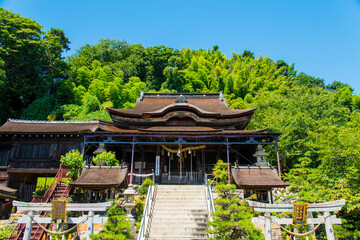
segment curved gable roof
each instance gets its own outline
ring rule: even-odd
[[[108,110],[110,114],[114,114],[127,116],[140,117],[146,115],[151,115],[160,114],[164,112],[170,108],[175,108],[180,107],[194,109],[198,112],[204,114],[224,116],[229,116],[242,114],[247,113],[254,113],[256,109],[230,109],[224,99],[220,97],[222,95],[213,93],[199,94],[176,93],[158,94],[144,93],[143,98],[138,98],[135,107],[131,109],[117,109],[109,108]],[[186,100],[186,102],[176,102],[182,95]]]

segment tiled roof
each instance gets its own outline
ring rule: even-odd
[[[232,168],[232,182],[236,184],[240,188],[265,188],[282,187],[286,187],[290,185],[282,181],[278,175],[276,170],[272,168],[268,167],[240,167],[238,168]]]
[[[84,132],[86,131],[91,132],[95,132],[99,128],[100,122],[98,121],[39,121],[23,120],[19,120],[9,119],[5,124],[0,127],[0,133],[4,134],[9,133],[9,134],[14,133],[14,134],[19,133],[50,133],[54,134],[59,133],[71,133],[75,134],[79,132]]]
[[[227,105],[225,99],[223,99],[217,94],[191,94],[180,93],[176,94],[153,94],[150,96],[144,95],[144,98],[138,98],[135,107],[131,109],[108,109],[109,113],[112,114],[128,115],[136,117],[137,116],[156,115],[165,113],[168,110],[172,108],[174,109],[179,108],[188,108],[192,109],[200,114],[207,115],[215,115],[224,117],[228,116],[253,114],[255,111],[255,109],[244,109],[238,110],[230,109]],[[180,96],[184,96],[187,102],[176,102]]]
[[[16,194],[17,190],[15,189],[10,188],[5,186],[6,185],[0,184],[0,197],[6,198],[10,198],[14,199],[16,198]]]

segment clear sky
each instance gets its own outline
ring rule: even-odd
[[[231,57],[232,52],[241,53],[245,50],[250,50],[257,56],[268,56],[275,61],[281,59],[290,64],[294,62],[296,70],[324,79],[326,84],[336,80],[346,83],[353,87],[356,93],[360,94],[360,0],[226,0],[222,1],[206,0],[136,0],[128,1],[118,0],[88,1],[80,0],[0,0],[1,7],[37,21],[48,31],[51,27],[62,29],[71,41],[71,49],[66,55],[72,54],[81,46],[85,44],[96,44],[99,39],[106,38],[124,40],[131,44],[139,43],[146,47],[150,46],[163,45],[179,49],[185,46],[194,49],[211,49],[216,44],[227,57]]]

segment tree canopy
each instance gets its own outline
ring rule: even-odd
[[[63,120],[88,120],[97,119],[110,120],[105,108],[132,108],[141,91],[158,92],[223,92],[229,106],[235,109],[258,108],[248,128],[268,128],[272,132],[281,132],[279,143],[281,166],[292,189],[303,200],[309,202],[319,202],[342,198],[348,200],[344,210],[340,215],[347,221],[338,232],[341,236],[350,235],[359,236],[360,226],[359,220],[360,210],[358,202],[359,197],[360,169],[359,139],[360,131],[360,95],[354,95],[352,87],[339,81],[325,85],[324,79],[297,72],[294,63],[289,64],[282,60],[273,60],[266,56],[255,57],[251,51],[246,50],[241,53],[233,53],[231,57],[226,57],[220,50],[219,46],[215,46],[211,49],[201,49],[195,50],[185,47],[179,50],[164,46],[144,47],[140,44],[131,44],[125,41],[102,39],[96,44],[83,46],[65,60],[61,54],[68,49],[70,42],[62,30],[54,28],[47,32],[42,31],[42,26],[31,19],[25,18],[4,9],[0,9],[0,122],[3,123],[8,118]],[[268,148],[270,162],[276,166],[276,156],[273,148]]]

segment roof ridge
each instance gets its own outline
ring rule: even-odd
[[[39,120],[29,120],[13,119],[9,118],[7,121],[7,122],[22,123],[34,123],[55,124],[59,124],[63,123],[70,124],[78,124],[91,123],[95,123],[99,124],[100,122],[99,120],[83,121],[57,121]]]

